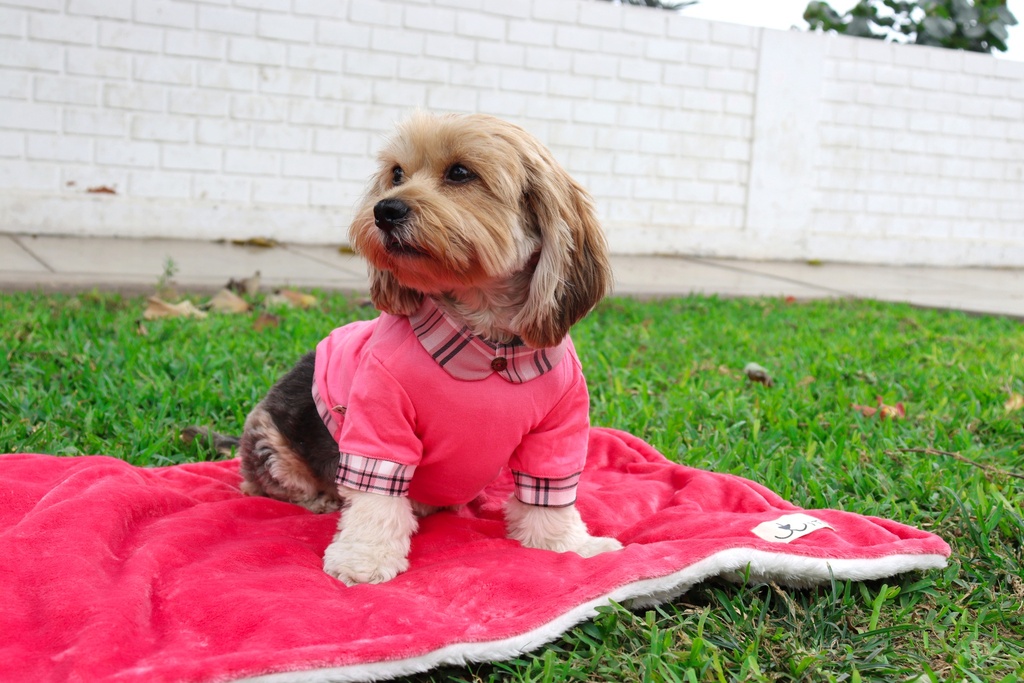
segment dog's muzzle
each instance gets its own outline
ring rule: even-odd
[[[391,198],[379,201],[374,207],[373,211],[376,227],[384,232],[389,234],[393,232],[403,224],[410,211],[409,206],[404,202],[398,199]]]
[[[381,231],[384,246],[387,253],[393,256],[421,256],[424,252],[409,240],[407,228],[405,229],[411,210],[406,203],[398,199],[392,198],[379,201],[374,207],[373,211],[376,227]]]

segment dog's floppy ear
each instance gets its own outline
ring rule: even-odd
[[[545,148],[536,145],[523,157],[527,173],[527,187],[524,197],[524,209],[541,237],[541,247],[526,303],[514,321],[522,339],[533,348],[551,347],[560,343],[575,323],[584,316],[608,293],[612,279],[605,238],[596,217],[590,196],[558,163]]]
[[[370,291],[371,301],[377,309],[394,315],[408,316],[415,312],[422,303],[422,294],[414,290],[401,285],[391,272],[379,269],[371,265],[369,269]]]

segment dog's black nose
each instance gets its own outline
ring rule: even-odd
[[[390,232],[400,224],[408,214],[410,210],[408,205],[399,199],[392,198],[379,201],[374,207],[373,211],[375,219],[375,225],[380,229],[386,232]]]

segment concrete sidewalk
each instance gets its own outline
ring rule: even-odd
[[[176,268],[173,280],[184,290],[215,291],[232,278],[240,279],[260,270],[263,288],[285,286],[361,291],[367,288],[365,266],[357,257],[339,252],[336,246],[282,245],[270,248],[198,241],[0,235],[0,290],[76,291],[97,288],[136,293],[151,292],[170,258]],[[714,258],[614,256],[615,294],[637,296],[665,296],[695,293],[729,296],[779,296],[806,299],[847,297],[905,302],[924,307],[943,308],[1024,318],[1024,269],[893,267],[838,264],[813,265],[796,262],[750,262]]]

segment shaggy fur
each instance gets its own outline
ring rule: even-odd
[[[417,115],[405,122],[379,155],[379,167],[350,227],[350,241],[369,264],[371,299],[380,310],[397,315],[411,315],[427,295],[481,338],[506,343],[518,337],[534,348],[555,346],[606,293],[612,281],[605,242],[587,193],[565,172],[545,147],[520,127],[485,115]],[[313,382],[313,354],[309,354],[278,382],[249,415],[239,445],[245,493],[295,502],[319,513],[345,505],[337,535],[325,553],[324,570],[348,584],[387,581],[406,569],[410,540],[417,527],[416,515],[434,511],[409,499],[338,488],[334,482],[339,459],[336,442],[321,421],[309,392]],[[591,537],[575,508],[534,507],[511,499],[506,511],[508,535],[530,547],[591,555],[622,547],[615,539]]]

